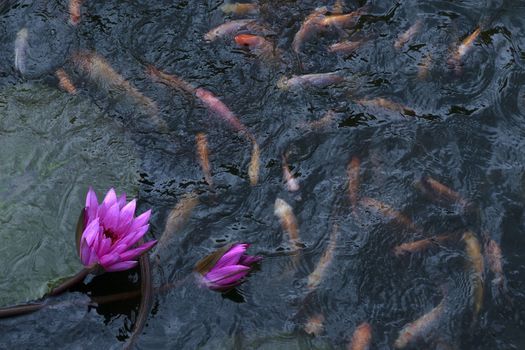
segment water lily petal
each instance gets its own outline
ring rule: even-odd
[[[102,256],[108,254],[111,250],[111,244],[112,242],[110,238],[103,238],[102,237],[101,242],[97,251],[98,251],[100,256]]]
[[[98,200],[95,192],[92,187],[89,187],[88,194],[87,193],[85,206],[87,218],[87,223],[91,222],[97,215],[98,207]]]
[[[115,253],[110,253],[100,257],[99,261],[101,265],[105,268],[123,260],[124,259],[121,259],[119,254]]]
[[[124,260],[131,260],[135,258],[151,248],[151,247],[157,243],[157,242],[158,241],[154,240],[153,241],[149,241],[146,243],[142,245],[137,248],[129,250],[121,254],[120,255],[121,259]]]
[[[109,272],[122,271],[127,270],[133,268],[138,265],[138,262],[136,261],[125,261],[123,262],[119,262],[110,266],[106,267],[105,266],[105,270]]]
[[[109,209],[106,213],[102,220],[103,225],[106,230],[110,230],[111,232],[116,233],[117,231],[118,224],[119,220],[119,208],[118,203],[114,203]]]
[[[149,221],[151,214],[151,210],[148,210],[134,219],[132,224],[130,228],[129,229],[131,232],[136,230],[145,225]]]
[[[86,241],[89,246],[93,246],[94,242],[98,237],[99,229],[100,229],[99,218],[97,217],[86,227],[82,235],[82,238],[86,240]]]
[[[206,280],[215,285],[225,285],[233,283],[241,279],[248,274],[250,268],[246,266],[240,265],[231,265],[233,266],[228,266],[218,269],[213,269],[204,276],[205,280]]]
[[[136,200],[134,199],[122,208],[121,207],[119,218],[119,222],[117,230],[118,232],[122,232],[127,230],[131,225],[132,223],[133,217],[136,207]]]
[[[256,256],[242,255],[238,263],[241,265],[250,266],[253,264],[262,260],[262,257],[258,256]]]
[[[119,208],[122,209],[126,204],[126,194],[125,192],[118,198],[117,202],[119,203]]]
[[[125,244],[127,247],[131,247],[141,239],[149,229],[149,224],[147,224],[136,231],[131,233],[131,232],[125,237],[118,242],[120,244]]]
[[[91,250],[85,238],[82,238],[81,240],[80,251],[80,258],[83,265],[87,266],[90,260],[91,254]]]
[[[248,246],[247,244],[235,244],[218,260],[213,269],[218,268],[216,269],[221,268],[230,265],[237,265],[241,257],[245,252]]]

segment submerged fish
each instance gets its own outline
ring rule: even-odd
[[[27,53],[29,48],[28,43],[28,28],[22,28],[16,35],[14,52],[15,54],[15,67],[20,73],[25,74],[27,70],[26,65]]]
[[[408,324],[401,330],[394,344],[395,349],[402,349],[409,345],[412,345],[419,340],[423,340],[435,329],[445,310],[445,300],[441,300],[440,304],[427,313],[425,314],[415,321]]]
[[[258,182],[259,173],[260,165],[260,152],[259,147],[254,138],[252,141],[252,150],[251,159],[248,171],[249,178],[250,180],[250,184],[253,186],[257,184]]]
[[[310,290],[317,288],[323,279],[327,269],[331,263],[333,259],[335,249],[337,244],[338,230],[338,226],[334,225],[333,229],[328,245],[325,250],[314,270],[308,277],[307,288]]]
[[[461,197],[458,193],[436,180],[431,177],[423,177],[418,184],[420,189],[430,195],[431,198],[448,202],[449,203],[457,204],[464,208],[467,204],[467,201]]]
[[[421,20],[417,20],[411,27],[404,32],[398,36],[394,44],[394,47],[399,50],[400,49],[415,35],[420,31],[422,26],[422,22]]]
[[[72,25],[78,25],[81,19],[81,7],[84,0],[70,0],[69,3],[69,15],[70,13],[69,23]]]
[[[418,63],[418,70],[417,77],[421,80],[422,80],[426,79],[428,75],[429,69],[432,63],[432,57],[430,53],[426,53],[428,54]]]
[[[65,71],[64,69],[60,68],[55,72],[55,74],[59,81],[59,87],[64,90],[70,94],[75,95],[77,94],[77,91],[69,76]]]
[[[221,11],[225,13],[225,14],[244,15],[254,15],[259,13],[259,7],[257,4],[247,3],[231,3],[227,4],[224,4],[220,7]]]
[[[235,36],[234,41],[240,46],[247,47],[252,52],[256,55],[264,59],[268,60],[277,58],[277,54],[274,47],[273,43],[261,36],[249,34],[240,34]]]
[[[423,239],[416,241],[404,243],[395,247],[393,249],[396,256],[400,256],[409,253],[421,252],[421,251],[425,250],[431,246],[438,244],[445,241],[451,237],[448,235],[443,235],[441,236],[437,236]]]
[[[494,279],[491,282],[500,289],[504,287],[505,277],[503,271],[502,252],[500,247],[496,241],[492,239],[486,234],[485,241],[485,250],[484,248],[487,263],[490,270],[494,275]]]
[[[204,35],[204,39],[209,42],[214,41],[222,37],[233,34],[246,27],[256,23],[256,20],[252,19],[243,19],[239,20],[234,20],[223,24],[211,30]]]
[[[359,198],[359,188],[360,180],[359,182],[360,168],[360,162],[359,157],[353,156],[350,162],[347,167],[348,181],[348,192],[352,209],[354,216],[358,215],[357,214],[357,205]]]
[[[328,52],[343,54],[349,54],[353,52],[362,45],[363,41],[344,41],[336,43],[335,43],[329,46],[328,48]]]
[[[299,123],[298,127],[303,128],[314,129],[312,130],[326,128],[330,126],[335,124],[336,118],[336,113],[332,110],[328,110],[320,119],[309,122],[305,122]]]
[[[327,12],[328,11],[326,7],[316,8],[310,15],[308,15],[301,25],[300,29],[295,35],[292,44],[292,48],[295,53],[298,54],[300,53],[302,45],[306,40],[308,40],[321,29],[321,22]]]
[[[355,25],[359,19],[359,17],[364,13],[365,7],[361,8],[357,10],[347,14],[340,14],[328,15],[321,19],[321,24],[325,29],[329,29],[333,28],[338,29],[349,28]]]
[[[208,144],[206,135],[203,133],[198,133],[196,136],[197,149],[197,153],[204,175],[206,181],[210,187],[213,187],[213,182],[211,174],[208,153]]]
[[[315,315],[314,315],[309,318],[304,326],[304,331],[308,334],[318,336],[323,332],[324,326],[323,324],[325,319],[323,315],[321,314],[317,314]]]
[[[481,246],[478,239],[476,237],[471,231],[466,231],[462,238],[465,243],[465,249],[469,260],[468,269],[471,270],[471,280],[473,284],[473,303],[474,319],[476,319],[482,307],[483,299],[484,264],[481,252]]]
[[[299,190],[299,185],[296,179],[292,174],[290,171],[287,161],[286,155],[283,154],[282,159],[282,165],[283,175],[288,191],[294,192],[295,191]]]
[[[391,101],[387,99],[379,97],[380,98],[366,99],[356,100],[357,103],[362,105],[370,107],[377,107],[397,112],[403,115],[415,116],[416,114],[414,110],[396,102]]]
[[[291,206],[286,202],[280,198],[277,198],[274,205],[274,213],[279,219],[282,227],[284,231],[286,231],[289,236],[290,240],[293,246],[299,239],[299,232],[296,218],[294,214]]]
[[[474,41],[475,41],[481,32],[481,28],[479,26],[476,30],[465,38],[453,53],[451,57],[449,58],[448,63],[456,72],[456,73],[460,73],[461,71],[462,60],[465,55],[472,49]]]
[[[297,76],[292,76],[291,78],[287,78],[283,77],[277,82],[277,86],[281,89],[285,90],[299,88],[312,87],[316,87],[320,88],[325,87],[343,82],[345,79],[341,76],[339,72],[331,72],[329,73],[321,73],[309,74]]]
[[[351,342],[348,346],[346,350],[367,350],[369,349],[372,337],[372,328],[370,324],[366,322],[362,322],[356,329],[353,334]]]
[[[421,230],[415,226],[409,218],[400,212],[394,209],[388,205],[382,202],[369,197],[365,197],[360,200],[360,203],[365,207],[379,211],[382,215],[395,221],[404,226],[409,230],[416,232],[421,232]]]

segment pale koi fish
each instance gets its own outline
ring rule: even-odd
[[[146,74],[150,76],[154,80],[158,82],[162,83],[168,86],[182,91],[189,94],[195,94],[195,89],[192,85],[178,77],[173,75],[167,74],[159,70],[152,65],[148,65],[146,69]]]
[[[396,256],[400,256],[409,253],[413,253],[420,252],[428,248],[433,245],[441,243],[449,239],[451,237],[448,235],[441,236],[437,236],[423,239],[416,241],[404,243],[395,247],[393,249]]]
[[[335,14],[342,14],[344,10],[345,5],[344,2],[346,1],[342,0],[336,0],[332,8],[332,13]]]
[[[81,51],[72,55],[72,59],[75,64],[81,71],[87,75],[89,79],[103,89],[108,91],[110,90],[124,94],[130,97],[138,104],[143,106],[150,114],[157,115],[158,109],[155,102],[138,91],[134,86],[115,71],[103,57],[93,52]],[[157,123],[164,125],[166,123],[162,120],[156,119]]]
[[[279,219],[282,227],[284,231],[286,231],[289,236],[290,242],[294,245],[299,239],[299,232],[296,218],[294,214],[291,206],[286,202],[280,198],[277,198],[274,205],[274,213]]]
[[[240,20],[234,20],[223,24],[211,30],[204,35],[204,39],[209,42],[215,41],[219,38],[236,33],[240,30],[256,23],[256,20],[252,19],[244,19]]]
[[[476,319],[482,307],[483,299],[484,263],[481,251],[481,246],[478,239],[476,237],[471,231],[466,231],[462,238],[465,243],[465,249],[469,260],[468,269],[470,269],[472,273],[470,277],[473,284],[473,303],[474,319]]]
[[[494,275],[494,280],[493,278],[492,283],[500,289],[504,287],[505,277],[503,272],[502,253],[500,246],[492,239],[486,233],[485,238],[485,254],[487,263],[490,270]]]
[[[273,43],[261,36],[249,34],[240,34],[235,36],[234,41],[240,46],[248,48],[252,52],[256,55],[266,60],[273,59],[277,58],[277,54],[274,47]]]
[[[257,184],[258,182],[259,173],[260,165],[260,152],[259,147],[254,138],[252,141],[252,152],[251,159],[248,171],[249,178],[250,180],[250,184],[253,186]]]
[[[206,181],[211,188],[213,188],[213,182],[211,174],[208,153],[208,144],[206,135],[203,133],[198,133],[196,136],[197,152],[201,166],[203,170],[204,176]]]
[[[338,226],[334,225],[327,248],[326,248],[317,265],[313,272],[308,276],[307,288],[310,290],[317,288],[323,279],[327,269],[330,265],[333,259],[335,249],[337,244],[338,230]]]
[[[414,345],[419,340],[424,340],[436,327],[444,314],[445,306],[445,300],[442,300],[437,306],[427,313],[425,314],[415,321],[404,326],[404,327],[400,332],[394,344],[395,349],[402,349],[410,345]]]
[[[25,74],[27,70],[26,67],[26,63],[27,55],[29,47],[28,42],[28,28],[23,28],[19,30],[16,36],[15,43],[14,54],[15,52],[15,67],[20,73]]]
[[[59,81],[59,87],[70,94],[75,95],[77,94],[77,90],[73,83],[72,82],[69,76],[65,71],[64,69],[60,68],[55,72],[55,74]]]
[[[370,324],[366,322],[362,322],[356,329],[353,334],[351,342],[346,349],[351,350],[367,350],[369,349],[372,337],[372,328]]]
[[[350,28],[354,26],[358,21],[360,17],[363,13],[366,7],[361,8],[348,14],[337,14],[325,16],[321,21],[321,26],[327,29],[333,29],[333,28],[337,29]]]
[[[341,76],[339,72],[331,72],[329,73],[319,73],[296,76],[289,78],[282,77],[277,83],[277,86],[281,89],[285,90],[298,88],[313,87],[321,88],[336,84],[343,82],[345,78]]]
[[[321,21],[325,16],[328,11],[326,7],[316,8],[310,15],[308,15],[301,25],[300,29],[295,35],[292,44],[292,48],[296,54],[300,53],[302,45],[304,41],[308,40],[321,29]]]
[[[350,162],[347,167],[348,181],[348,191],[353,214],[356,216],[357,205],[359,198],[359,188],[360,180],[359,182],[360,168],[360,162],[359,157],[353,156]]]
[[[282,159],[282,165],[283,175],[288,191],[292,192],[300,190],[299,189],[299,185],[296,179],[292,174],[290,171],[287,161],[286,155],[283,154]]]
[[[298,127],[303,128],[316,129],[320,129],[325,128],[334,124],[336,120],[335,117],[336,117],[336,113],[332,110],[328,110],[320,119],[314,121],[308,122],[304,122],[299,124]]]
[[[394,209],[388,205],[382,202],[369,197],[365,197],[360,200],[360,202],[362,205],[370,209],[376,210],[384,216],[393,220],[404,226],[409,230],[416,232],[421,232],[421,230],[415,226],[409,218],[400,212]]]
[[[451,67],[457,72],[455,73],[461,73],[461,65],[463,57],[471,50],[475,41],[481,32],[481,28],[479,26],[475,31],[465,38],[453,53],[448,62]]]
[[[406,31],[399,35],[394,44],[394,47],[399,50],[400,49],[409,41],[420,31],[422,26],[422,22],[421,20],[417,20],[413,25],[406,30]]]
[[[81,19],[81,7],[84,0],[70,0],[69,3],[69,15],[70,13],[69,23],[72,25],[78,25]]]
[[[247,3],[228,3],[230,4],[225,4],[220,7],[221,11],[225,13],[225,14],[244,15],[255,15],[259,13],[259,7],[257,4]]]
[[[168,215],[163,233],[157,244],[153,255],[157,255],[162,249],[164,249],[173,235],[178,232],[186,225],[193,210],[199,202],[198,197],[194,192],[182,195],[182,197]]]
[[[415,116],[416,114],[414,110],[396,102],[391,101],[387,99],[378,97],[380,98],[366,99],[356,100],[357,103],[364,106],[373,107],[377,107],[393,111],[405,115]]]
[[[342,42],[334,43],[328,47],[328,52],[342,54],[349,54],[353,52],[359,48],[362,44],[364,42],[360,41],[344,41]]]
[[[426,53],[428,54],[418,63],[418,71],[417,76],[420,80],[424,80],[427,78],[429,69],[432,63],[432,57],[430,53]]]
[[[431,198],[439,200],[443,200],[450,203],[454,203],[464,207],[467,205],[467,201],[461,197],[458,193],[436,180],[431,177],[423,177],[418,185],[419,188],[424,192],[428,194]]]
[[[309,318],[304,326],[304,331],[308,334],[318,336],[323,332],[324,328],[324,316],[321,314],[317,314],[315,315],[314,315]]]

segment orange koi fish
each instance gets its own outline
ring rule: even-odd
[[[473,303],[474,319],[476,319],[482,307],[484,289],[483,291],[484,271],[484,262],[481,253],[481,246],[478,239],[476,237],[471,231],[466,231],[462,238],[465,243],[465,250],[470,261],[466,267],[472,271],[471,279],[473,284]]]
[[[382,202],[369,197],[365,197],[360,200],[361,204],[367,208],[371,209],[376,210],[384,216],[393,220],[404,226],[409,230],[416,232],[421,232],[421,230],[415,226],[409,218],[400,212],[394,209],[388,205]]]
[[[399,35],[394,44],[394,47],[399,50],[400,49],[415,35],[420,31],[422,26],[422,22],[421,20],[417,20],[412,26],[403,33]]]
[[[70,13],[69,23],[74,26],[75,26],[79,24],[81,19],[81,7],[84,0],[70,0],[69,3],[69,15]]]
[[[253,186],[257,184],[258,182],[259,173],[260,165],[260,152],[259,147],[257,143],[253,137],[252,144],[252,150],[251,159],[248,171],[249,178],[250,180],[250,184]]]
[[[437,236],[423,239],[416,241],[404,243],[393,248],[395,256],[400,256],[409,253],[421,252],[421,251],[425,250],[431,246],[446,241],[451,237],[448,235],[441,236]]]
[[[328,15],[321,19],[321,26],[326,29],[333,28],[340,29],[345,28],[349,28],[355,25],[364,11],[365,7],[361,8],[348,14],[340,14]]]
[[[199,159],[206,181],[211,188],[213,187],[213,182],[211,174],[208,153],[208,144],[206,135],[203,133],[198,133],[196,136],[197,152]]]
[[[220,7],[221,11],[226,14],[243,15],[255,15],[259,13],[259,7],[257,4],[247,3],[231,3],[229,4],[225,4]]]
[[[366,322],[362,322],[356,329],[353,334],[351,342],[348,346],[346,350],[367,350],[369,349],[372,337],[372,328],[370,324]]]
[[[464,39],[454,52],[448,61],[449,65],[457,72],[455,73],[461,73],[461,63],[464,56],[472,49],[474,41],[475,41],[481,32],[481,28],[479,26],[476,30]]]
[[[240,34],[235,36],[234,40],[239,46],[246,47],[256,55],[261,57],[267,59],[275,58],[276,53],[273,44],[262,36],[255,35],[249,34]]]
[[[341,76],[339,72],[332,72],[328,73],[321,73],[309,74],[297,76],[293,76],[290,78],[283,77],[276,83],[279,88],[284,90],[308,87],[316,87],[320,88],[325,87],[343,82],[345,79]]]
[[[59,81],[59,87],[70,94],[74,95],[78,94],[76,88],[72,82],[70,78],[63,68],[59,68],[55,73]]]
[[[291,174],[287,161],[286,155],[283,154],[282,159],[282,163],[283,175],[288,191],[293,192],[299,190],[299,185],[295,177]]]
[[[205,41],[211,42],[225,36],[230,35],[240,30],[256,23],[256,20],[252,19],[243,19],[239,20],[234,20],[223,24],[211,30],[207,33],[204,36]]]
[[[400,332],[399,335],[394,344],[395,349],[402,349],[410,345],[412,345],[419,340],[425,339],[435,328],[444,313],[445,308],[444,305],[444,300],[442,300],[439,305],[415,321],[406,325]]]
[[[310,15],[308,15],[301,25],[300,29],[295,35],[292,44],[292,48],[295,53],[298,54],[300,53],[302,45],[305,41],[310,39],[315,34],[320,30],[321,26],[321,20],[326,16],[324,16],[328,11],[326,7],[316,8]]]
[[[274,213],[279,219],[283,230],[287,232],[289,236],[291,244],[298,242],[299,238],[299,232],[296,218],[294,214],[291,206],[286,202],[280,198],[277,198],[274,205]]]
[[[433,199],[443,200],[452,203],[456,203],[462,207],[464,207],[467,205],[467,201],[461,197],[458,193],[436,180],[431,177],[423,177],[418,185],[420,189],[424,192],[428,193]]]
[[[314,271],[308,276],[307,288],[310,290],[317,288],[323,279],[325,273],[327,269],[331,263],[333,259],[335,249],[337,244],[338,230],[337,225],[334,225],[333,231],[330,237],[330,240]]]
[[[360,162],[359,157],[353,156],[350,162],[347,167],[348,181],[348,188],[350,201],[354,215],[355,216],[357,215],[356,208],[357,210],[357,205],[359,198],[359,184]]]
[[[362,45],[363,41],[344,41],[342,42],[334,43],[328,47],[328,52],[342,54],[349,54],[353,52]]]
[[[414,110],[396,102],[391,101],[387,99],[378,97],[380,98],[366,99],[356,100],[357,103],[364,106],[373,107],[377,107],[397,112],[404,115],[415,116],[416,114]]]

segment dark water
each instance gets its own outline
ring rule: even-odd
[[[72,133],[54,133],[64,127],[59,123],[39,134],[51,146],[63,139],[82,140],[89,130],[99,129],[98,143],[72,149],[73,155],[93,161],[71,166],[81,175],[84,168],[112,169],[97,181],[99,194],[113,184],[119,191],[139,186],[140,212],[153,207],[151,237],[161,237],[169,210],[187,193],[196,192],[200,199],[188,222],[159,254],[159,264],[153,267],[155,286],[174,283],[178,286],[156,297],[145,329],[137,341],[137,348],[206,349],[319,349],[344,348],[358,325],[366,320],[373,328],[372,348],[391,349],[400,329],[446,300],[444,315],[417,348],[462,349],[521,349],[525,347],[524,244],[525,82],[525,1],[372,1],[351,34],[367,41],[352,55],[337,55],[326,51],[326,46],[337,41],[338,33],[326,33],[306,42],[298,58],[290,45],[304,18],[318,6],[334,4],[315,1],[261,1],[259,16],[224,16],[216,1],[85,1],[79,26],[68,25],[67,1],[4,1],[0,3],[0,88],[2,115],[2,138],[20,136],[36,122],[26,116],[83,121]],[[139,273],[134,271],[91,279],[75,291],[54,300],[52,306],[31,315],[0,321],[0,348],[120,348],[129,336],[137,315],[138,298],[89,306],[88,296],[104,296],[138,289]],[[396,258],[391,249],[398,244],[438,234],[472,230],[481,242],[485,232],[502,247],[507,290],[499,294],[491,285],[492,275],[486,266],[483,306],[478,317],[473,316],[474,289],[463,242],[458,239],[424,252]],[[201,257],[228,242],[251,242],[250,251],[265,257],[261,265],[238,290],[238,295],[226,296],[200,288],[190,275],[194,264]],[[250,186],[248,175],[251,145],[195,101],[148,78],[144,71],[148,63],[213,92],[240,117],[262,147],[259,185]],[[72,65],[71,55],[78,50],[93,50],[106,59],[116,71],[156,103],[169,131],[160,131],[145,112],[119,94],[100,89]],[[281,63],[268,62],[237,47],[229,37],[208,44],[201,39],[208,30],[232,18],[259,17],[282,54]],[[74,213],[82,207],[83,195],[92,181],[84,175],[72,191],[60,192],[61,180],[47,186],[49,208],[64,202],[70,210],[47,229],[61,228],[55,255],[74,267]],[[354,218],[347,195],[347,165],[353,156],[361,159],[360,196],[379,199],[407,215],[423,232],[417,234],[376,213],[361,209]],[[284,75],[338,71],[346,77],[345,83],[329,88],[281,91],[276,84]],[[298,221],[303,248],[297,268],[293,269],[290,247],[273,210],[277,196],[291,204]],[[471,203],[467,212],[425,196],[414,184],[423,176],[430,176],[451,187]],[[21,268],[13,275],[6,264],[0,285],[5,294],[25,275],[32,276],[53,265],[49,247],[46,257],[26,266],[18,261],[34,253],[38,258],[38,248],[13,257],[8,263]],[[4,201],[26,192],[25,182],[41,187],[42,179],[29,163],[1,175],[10,186],[0,187]],[[334,256],[319,287],[309,294],[306,280],[325,251],[334,224],[340,228]],[[215,192],[208,189],[195,152],[195,134],[207,133]],[[481,25],[482,32],[463,60],[461,73],[454,72],[447,63],[456,45]],[[14,69],[14,44],[18,30],[28,28],[27,72],[22,75]],[[284,152],[301,186],[299,193],[288,193],[282,180],[281,157]],[[54,71],[64,66],[80,91],[76,98],[58,90]],[[355,102],[379,97],[413,108],[415,116]],[[394,39],[419,19],[423,29],[401,50],[394,49]],[[328,109],[336,111],[336,123],[321,130],[303,129],[301,123],[320,119]],[[310,316],[324,316],[323,331],[315,337],[303,330]],[[430,55],[431,64],[425,79],[418,78],[418,66]],[[45,147],[34,157],[37,164],[57,155]],[[58,278],[69,271],[52,269],[47,278]],[[365,3],[345,1],[347,12]],[[86,152],[113,153],[107,157],[88,157]],[[32,228],[19,227],[24,238]],[[129,152],[106,151],[117,146]],[[35,243],[48,242],[43,234]]]

